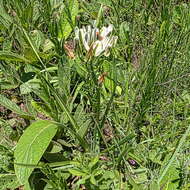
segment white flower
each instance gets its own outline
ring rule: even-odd
[[[94,56],[100,56],[103,52],[105,56],[109,56],[109,52],[110,48],[116,44],[118,37],[116,36],[112,36],[111,34],[113,29],[113,25],[110,24],[108,27],[103,27],[100,31],[98,28],[94,27],[92,27],[89,25],[85,27],[83,26],[80,30],[77,26],[75,29],[75,42],[78,42],[82,44],[88,53],[93,53]]]

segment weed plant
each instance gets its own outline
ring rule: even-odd
[[[190,67],[189,63],[190,57],[190,6],[188,1],[166,0],[155,1],[150,0],[24,0],[0,0],[0,133],[1,137],[0,148],[0,189],[4,190],[20,188],[27,190],[133,190],[186,190],[190,188],[190,158],[189,154],[190,114]],[[90,37],[85,33],[85,29],[92,30]]]

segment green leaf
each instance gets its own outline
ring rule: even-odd
[[[78,180],[76,184],[79,186],[79,185],[83,184],[87,183],[86,182],[90,177],[90,175],[85,175],[87,176],[83,177],[79,180]]]
[[[84,137],[86,134],[90,124],[91,120],[92,119],[87,118],[87,115],[83,114],[85,113],[84,106],[80,104],[76,107],[76,110],[74,116],[75,120],[77,121],[79,126],[80,126],[79,130],[77,132],[81,138],[85,138]],[[76,94],[76,92],[78,88],[78,86],[75,92]],[[71,111],[74,108],[70,108]]]
[[[3,0],[0,0],[0,23],[2,23],[8,30],[12,22],[12,18],[8,15],[3,5]]]
[[[98,155],[94,157],[89,164],[89,167],[92,168],[99,160],[99,155]]]
[[[73,175],[78,176],[84,176],[88,175],[79,169],[75,168],[67,170]]]
[[[28,179],[32,172],[34,168],[28,167],[23,166],[23,164],[30,165],[37,165],[48,146],[50,142],[56,133],[57,129],[57,126],[50,121],[44,120],[40,120],[33,123],[26,129],[24,133],[21,137],[16,147],[16,149],[14,153],[15,161],[15,172],[21,184],[26,184]]]
[[[32,41],[36,49],[39,51],[39,48],[44,44],[45,40],[44,34],[39,30],[33,30],[30,35]]]
[[[116,93],[119,95],[123,94],[122,93],[122,88],[120,86],[116,86]]]
[[[20,85],[20,89],[21,95],[28,94],[34,90],[32,89],[39,89],[40,87],[40,83],[38,79],[32,79]]]
[[[41,64],[42,67],[45,68],[46,68],[37,50],[34,43],[32,41],[26,30],[23,28],[22,29],[22,30],[28,42],[36,56]]]
[[[177,189],[178,185],[179,187],[179,182],[181,181],[177,180],[180,178],[180,172],[178,168],[180,168],[180,166],[178,162],[176,161],[174,161],[170,166],[168,170],[167,171],[167,175],[163,175],[165,176],[163,177],[161,183],[160,181],[160,186],[168,187],[167,188],[167,190],[170,190]],[[153,188],[152,190],[154,190]],[[157,190],[156,188],[155,190]]]
[[[10,189],[16,189],[19,185],[19,183],[17,179],[15,174],[9,173],[5,174],[0,174],[0,189],[4,190],[5,189],[9,188]]]
[[[47,52],[55,47],[54,46],[54,45],[52,41],[48,39],[47,38],[44,42],[43,46],[42,50],[43,48],[43,52]]]
[[[27,182],[24,186],[24,190],[31,190],[29,182]]]
[[[1,105],[7,108],[8,109],[9,109],[14,112],[21,116],[28,118],[32,118],[32,114],[31,116],[29,113],[22,111],[18,105],[14,102],[5,97],[6,96],[0,95],[0,105]]]
[[[174,163],[178,153],[179,153],[183,146],[186,142],[186,139],[190,132],[190,125],[189,125],[186,130],[184,134],[182,136],[179,141],[179,143],[176,148],[172,156],[169,160],[167,164],[162,167],[159,178],[158,179],[158,183],[160,183],[163,179],[165,175],[166,175],[173,163]]]
[[[7,90],[14,89],[18,87],[18,84],[14,84],[9,81],[8,81],[1,79],[0,80],[0,84],[1,90]]]
[[[84,121],[85,122],[81,124],[80,127],[80,129],[76,132],[78,133],[80,137],[84,138],[84,136],[85,136],[90,125],[91,121],[89,118],[88,120]]]
[[[32,99],[31,104],[37,112],[44,114],[46,117],[52,117],[50,108],[46,105],[48,104],[44,104],[40,102],[37,102],[33,100]]]
[[[101,7],[100,7],[96,21],[96,26],[97,28],[100,24],[101,19],[102,21],[103,13],[103,5],[101,3]]]
[[[159,184],[155,181],[153,181],[150,185],[150,190],[160,190],[160,188]]]
[[[29,63],[30,61],[24,57],[15,53],[3,51],[0,51],[0,60],[9,61],[25,62]]]
[[[64,38],[67,39],[71,32],[75,22],[75,17],[77,16],[79,7],[78,2],[78,0],[69,0],[65,3],[66,5],[64,9],[64,13],[62,19],[60,20],[61,24],[61,29],[58,34],[58,38],[60,39]]]
[[[70,79],[71,74],[72,62],[68,60],[64,59],[62,59],[59,64],[58,67],[58,81],[60,89],[62,89],[63,93],[68,97],[70,93],[70,85],[71,77]]]
[[[97,2],[102,4],[106,6],[111,6],[112,4],[110,0],[98,0]]]
[[[90,181],[93,185],[97,185],[97,182],[94,176],[93,175],[90,177]]]

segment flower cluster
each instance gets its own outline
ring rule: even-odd
[[[101,31],[97,28],[89,25],[85,27],[83,26],[80,30],[77,26],[75,29],[75,42],[78,43],[78,42],[82,44],[88,53],[88,55],[93,55],[96,57],[104,53],[105,56],[109,56],[109,52],[110,48],[116,44],[118,36],[112,36],[113,25],[110,24],[108,27],[102,27]]]

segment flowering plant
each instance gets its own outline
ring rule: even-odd
[[[80,30],[77,26],[75,29],[75,40],[74,38],[75,43],[79,43],[83,45],[87,52],[90,56],[94,55],[96,57],[104,53],[105,56],[109,56],[110,52],[110,48],[116,44],[118,37],[116,36],[112,36],[111,34],[113,29],[113,25],[110,24],[108,27],[102,27],[102,29],[100,30],[96,27],[92,27],[89,25],[85,27],[83,26]]]

